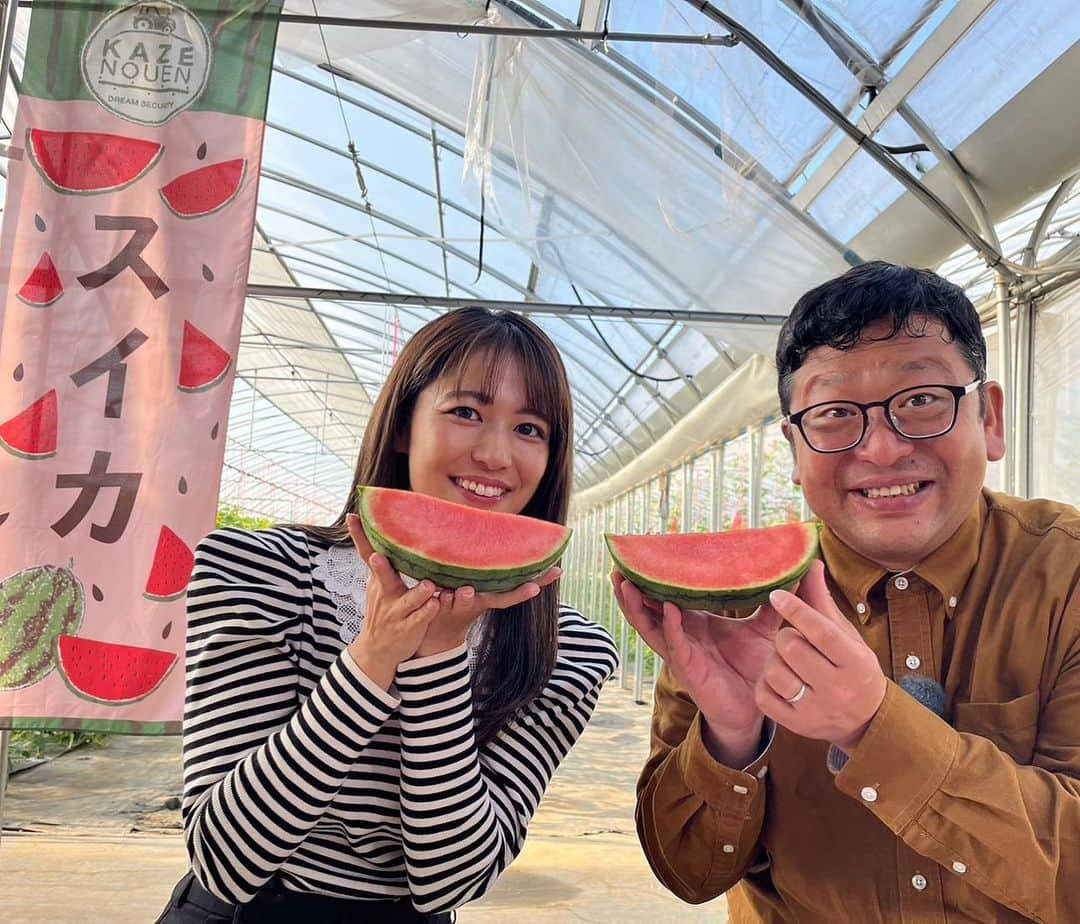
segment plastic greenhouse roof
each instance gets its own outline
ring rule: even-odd
[[[576,395],[577,489],[596,489],[655,448],[756,354],[771,354],[779,322],[802,291],[864,258],[948,266],[978,297],[987,290],[986,251],[961,250],[973,240],[1018,260],[1021,232],[1039,213],[1032,200],[1080,168],[1080,114],[1069,95],[1080,82],[1080,5],[1068,0],[737,0],[707,4],[677,0],[494,0],[286,0],[271,87],[250,285],[229,432],[223,499],[276,518],[325,520],[341,506],[371,403],[396,352],[413,331],[449,305],[491,300],[527,311],[560,345]],[[940,156],[948,150],[971,176],[993,223],[1020,214],[999,244],[971,212]],[[800,90],[770,62],[723,18],[731,17],[806,82]],[[753,420],[722,412],[707,439],[722,439]],[[20,9],[14,65],[19,68],[28,14]],[[549,37],[483,33],[482,28],[544,30]],[[566,29],[607,35],[607,39],[550,37]]]

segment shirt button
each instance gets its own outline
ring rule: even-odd
[[[869,786],[862,788],[860,795],[863,800],[868,803],[873,803],[877,801],[878,795],[877,791],[874,787]]]
[[[748,794],[749,790],[746,786],[735,784],[733,787],[734,792],[740,795],[744,795]]]
[[[909,654],[905,661],[906,666],[911,670],[917,670],[921,665],[921,659],[917,656],[913,654]]]
[[[962,875],[967,872],[967,868],[966,864],[961,861],[954,861],[952,865],[952,869],[958,874]]]
[[[955,608],[958,602],[956,596],[950,596],[948,603],[949,608]]]
[[[724,844],[722,848],[723,852],[727,854],[733,854],[735,851],[735,846],[731,844]]]
[[[918,891],[922,891],[926,889],[928,885],[927,879],[922,874],[915,874],[911,880],[912,886]]]
[[[862,615],[866,613],[867,609],[866,605],[860,601],[856,606],[856,610],[858,614]]]
[[[894,584],[897,589],[902,591],[907,589],[909,585],[908,579],[902,575],[895,578]]]

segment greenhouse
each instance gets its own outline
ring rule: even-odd
[[[977,310],[988,349],[988,378],[1000,384],[1006,455],[986,468],[990,490],[1080,506],[1080,359],[1080,4],[1070,0],[298,0],[251,3],[0,2],[5,278],[9,291],[0,322],[0,418],[19,422],[50,395],[38,354],[64,358],[58,467],[41,480],[46,450],[0,455],[21,495],[0,499],[2,544],[40,543],[79,564],[79,528],[99,540],[82,564],[107,575],[106,552],[133,564],[132,599],[175,601],[165,549],[190,556],[200,537],[217,525],[332,524],[349,501],[361,443],[391,369],[415,333],[452,310],[471,305],[511,311],[532,321],[554,342],[565,364],[573,399],[573,477],[560,597],[610,634],[619,660],[611,682],[639,717],[635,773],[648,751],[648,717],[663,661],[621,613],[603,534],[712,533],[807,521],[816,516],[797,485],[777,387],[776,346],[781,326],[803,293],[870,260],[930,269],[962,288]],[[143,141],[176,133],[101,197],[117,213],[153,180],[153,230],[112,257],[89,242],[106,227],[142,231],[134,208],[112,225],[65,227],[96,201],[73,170],[61,181],[42,113],[99,105]],[[197,92],[171,123],[125,112],[113,89],[131,76],[107,56],[150,33],[174,42],[185,16],[193,21],[192,59],[177,51],[176,81],[202,53],[247,55],[228,79],[204,75]],[[92,481],[107,493],[131,476],[135,517],[123,543],[107,550],[93,530],[123,532],[104,500],[52,522],[22,526],[37,497]],[[179,734],[179,715],[108,711],[124,694],[96,691],[87,718],[5,725],[19,727]],[[247,119],[243,165],[232,193],[206,207],[181,203],[180,181],[226,163],[226,119]],[[136,405],[138,349],[176,376],[156,346],[155,322],[184,351],[179,382],[163,405]],[[167,618],[112,641],[174,651],[157,682],[183,700],[182,601]],[[129,368],[126,413],[148,435],[139,464],[119,474],[124,370]],[[170,482],[152,517],[139,520],[155,468]],[[192,342],[220,367],[183,381]],[[84,570],[87,621],[110,588]],[[74,134],[112,131],[86,108],[65,129]],[[225,284],[236,292],[235,317],[201,299]],[[83,312],[63,337],[49,326],[65,305]],[[67,212],[38,205],[35,169]],[[102,428],[64,437],[73,408]],[[117,295],[98,321],[87,309],[112,286]],[[510,905],[500,908],[462,921],[510,920]],[[91,350],[79,341],[107,330],[109,343]],[[1041,919],[1026,906],[1003,902],[1018,919]],[[4,657],[4,596],[0,596],[0,668]],[[190,411],[206,394],[223,409]],[[94,455],[68,462],[75,441]],[[91,80],[97,64],[121,81]],[[109,374],[103,423],[98,385]],[[117,308],[133,291],[147,303]],[[67,79],[91,86],[64,96]],[[248,219],[226,211],[235,195]],[[87,64],[99,38],[105,58]],[[249,72],[262,54],[267,74]]]

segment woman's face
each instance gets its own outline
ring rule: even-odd
[[[505,360],[493,395],[483,393],[489,357],[477,354],[467,363],[460,376],[440,377],[419,393],[408,431],[397,448],[407,454],[410,487],[413,491],[473,507],[519,514],[531,500],[545,472],[549,457],[550,424],[533,408],[529,409],[520,364],[514,359]]]

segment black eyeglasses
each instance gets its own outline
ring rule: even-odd
[[[798,428],[809,447],[818,453],[836,453],[854,448],[863,440],[868,426],[868,411],[876,406],[884,409],[886,420],[895,432],[905,439],[918,440],[943,436],[953,428],[957,419],[960,399],[978,388],[984,380],[978,379],[965,386],[941,384],[919,386],[902,390],[881,401],[866,403],[850,401],[834,401],[818,403],[788,416],[788,422]]]

